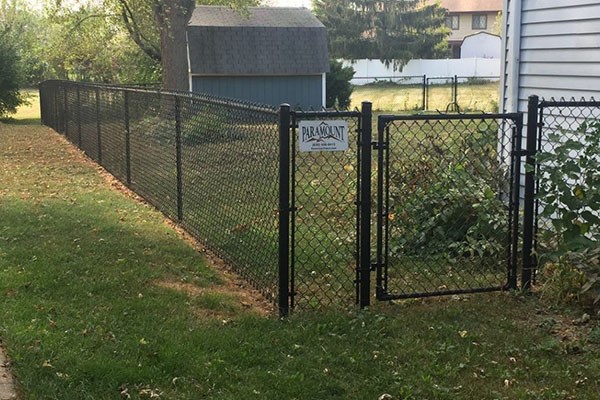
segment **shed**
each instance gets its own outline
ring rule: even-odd
[[[479,32],[465,37],[461,45],[461,58],[478,58],[499,59],[501,54],[501,37],[496,35],[485,32]]]
[[[325,106],[325,75],[329,70],[326,28],[307,8],[250,7],[245,11],[236,11],[229,7],[213,6],[198,6],[194,11],[187,28],[189,79],[189,86],[191,91],[273,105],[284,103],[305,108]]]
[[[596,0],[505,0],[503,18],[505,32],[502,59],[500,110],[510,112],[520,111],[527,112],[527,97],[534,94],[542,98],[600,98],[600,2]]]

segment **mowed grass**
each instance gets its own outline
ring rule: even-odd
[[[233,286],[166,223],[160,213],[116,190],[73,147],[52,131],[38,125],[0,124],[0,339],[9,356],[22,399],[377,399],[385,393],[396,399],[594,399],[600,389],[600,331],[596,320],[578,326],[572,322],[580,313],[556,313],[543,306],[534,296],[500,293],[375,305],[371,310],[299,313],[286,320],[264,315],[246,293]]]
[[[359,108],[363,100],[372,102],[374,111],[396,112],[415,111],[423,110],[423,90],[421,85],[400,85],[392,83],[380,83],[368,85],[355,86],[351,98],[351,108]],[[462,83],[458,85],[457,101],[461,111],[484,111],[488,112],[497,111],[498,105],[498,82],[471,84]],[[452,85],[442,84],[444,85],[430,85],[427,103],[427,110],[455,111],[454,108],[449,107],[452,103]]]

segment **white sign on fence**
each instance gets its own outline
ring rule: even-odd
[[[348,149],[348,123],[344,120],[312,120],[310,121],[300,121],[298,129],[299,145],[299,150],[302,152],[328,151],[344,151]]]

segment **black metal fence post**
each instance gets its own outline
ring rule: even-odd
[[[533,245],[534,237],[535,182],[535,159],[537,147],[538,110],[539,100],[538,96],[533,95],[529,97],[528,106],[527,129],[526,152],[526,164],[524,193],[523,238],[523,258],[522,279],[521,284],[523,289],[528,289],[531,285],[534,263]]]
[[[78,142],[77,143],[79,148],[81,149],[82,147],[82,137],[81,116],[81,106],[80,87],[76,85],[76,98],[77,104],[76,102],[77,108],[77,138]]]
[[[385,139],[384,132],[386,123],[382,116],[379,116],[377,126],[377,172],[376,199],[377,197],[376,208],[377,221],[376,228],[376,257],[377,271],[376,294],[378,299],[382,298],[384,285],[382,269],[384,265],[384,205],[385,201],[384,196],[384,183],[386,150],[385,145]]]
[[[455,106],[457,109],[456,111],[458,111],[458,76],[456,74],[453,78],[453,102],[455,105]]]
[[[511,221],[512,227],[510,249],[510,261],[508,275],[508,289],[514,290],[517,289],[517,271],[518,257],[519,229],[519,221],[520,219],[519,210],[521,198],[521,182],[520,178],[521,174],[521,159],[523,124],[523,114],[519,113],[514,121],[515,125],[513,129],[512,145],[513,169],[512,167],[513,179],[512,197],[510,205]]]
[[[360,146],[361,146],[360,207],[360,292],[359,302],[361,309],[370,305],[371,283],[371,170],[372,164],[371,160],[372,144],[372,103],[363,101],[361,109],[361,119]]]
[[[96,117],[97,139],[97,155],[98,161],[102,166],[102,138],[101,125],[100,102],[100,96],[99,89],[97,86],[95,89],[96,111]]]
[[[47,90],[44,90],[44,83],[43,83],[38,86],[38,90],[40,101],[40,121],[41,125],[45,125],[47,122],[45,118],[45,116],[46,110],[48,106],[46,103],[47,103],[46,94]]]
[[[68,96],[66,84],[63,88],[64,96],[64,128],[63,133],[67,138],[68,140]]]
[[[425,97],[424,95],[425,100],[424,105],[425,103],[423,110],[428,110],[429,106],[429,78],[425,77]]]
[[[427,77],[425,73],[423,76],[422,95],[422,110],[426,110],[426,95]]]
[[[128,186],[131,185],[131,165],[130,142],[130,132],[129,109],[129,95],[127,89],[124,92],[124,106],[125,140],[125,146],[126,168],[126,181]]]
[[[60,128],[58,125],[59,118],[58,99],[58,87],[53,87],[54,97],[54,115],[52,128],[56,129],[58,132]]]
[[[176,158],[177,202],[177,218],[180,223],[183,219],[183,207],[182,184],[182,154],[181,131],[181,119],[180,100],[179,96],[175,95],[174,97],[175,103],[175,131],[176,135],[175,139],[176,145]]]
[[[279,313],[281,317],[288,316],[290,309],[289,300],[290,294],[289,280],[290,282],[289,269],[290,233],[290,104],[283,104],[280,106],[279,125],[279,239],[278,241],[279,269],[278,301]]]

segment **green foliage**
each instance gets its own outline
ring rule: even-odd
[[[6,36],[2,40],[10,43],[17,53],[19,60],[19,68],[23,84],[31,86],[40,82],[46,67],[38,50],[42,47],[44,26],[39,17],[35,12],[31,10],[29,4],[20,0],[4,1],[0,0],[0,32],[4,32]]]
[[[6,35],[0,34],[0,118],[6,117],[7,114],[16,112],[16,107],[24,103],[24,99],[21,95],[19,89],[21,78],[19,70],[19,60],[16,49],[6,39]]]
[[[326,107],[336,107],[342,109],[348,108],[350,104],[350,99],[353,89],[353,88],[350,82],[354,75],[354,71],[352,67],[344,67],[341,62],[334,60],[330,60],[330,71],[326,76]]]
[[[446,11],[436,4],[423,6],[421,0],[386,0],[375,2],[360,0],[315,0],[313,10],[327,28],[331,55],[336,58],[359,59],[380,59],[388,63],[393,63],[395,68],[400,68],[409,60],[415,58],[436,58],[447,54],[446,38],[449,32],[445,25]]]
[[[554,304],[569,304],[574,303],[587,304],[590,300],[595,301],[594,297],[598,296],[593,294],[597,292],[599,264],[600,250],[600,246],[592,249],[586,249],[574,252],[567,252],[553,261],[548,261],[544,263],[541,275],[541,279],[542,285],[541,289],[542,297]],[[596,273],[591,272],[594,269]]]
[[[551,150],[538,155],[540,187],[539,197],[545,205],[540,216],[549,220],[557,234],[556,250],[561,251],[577,251],[593,246],[597,246],[600,240],[600,219],[597,214],[600,209],[600,121],[583,122],[578,130],[566,139],[565,131],[550,136],[550,141],[553,145]]]
[[[584,121],[575,132],[561,131],[548,137],[553,149],[538,154],[537,159],[539,171],[539,188],[538,197],[544,205],[539,217],[551,224],[551,229],[542,232],[541,238],[548,250],[539,257],[548,264],[552,270],[576,270],[585,276],[585,280],[572,282],[568,291],[580,294],[592,291],[596,293],[594,301],[600,300],[600,282],[598,277],[600,273],[600,266],[598,259],[600,252],[600,219],[598,215],[600,208],[600,120]],[[557,279],[547,279],[547,285],[554,286]]]
[[[502,168],[498,161],[495,146],[496,132],[481,132],[479,137],[468,139],[454,138],[458,148],[466,154],[464,158],[454,157],[449,163],[439,149],[440,145],[423,141],[420,145],[428,149],[421,152],[429,154],[419,160],[403,160],[390,166],[391,189],[390,194],[394,209],[399,211],[392,216],[394,229],[392,251],[404,254],[444,254],[450,258],[465,257],[500,257],[505,250],[507,234],[507,207],[498,196],[502,184],[505,180]]]

